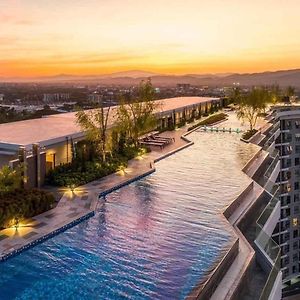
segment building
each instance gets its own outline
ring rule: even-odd
[[[252,180],[245,190],[226,208],[223,214],[232,226],[236,236],[236,241],[208,277],[207,281],[195,289],[190,297],[200,299],[261,299],[278,300],[282,298],[282,289],[286,293],[298,279],[300,266],[299,262],[300,174],[300,107],[294,104],[276,105],[266,119],[266,124],[251,138],[250,142],[257,145],[257,152],[242,169]],[[84,134],[76,124],[75,113],[67,113],[47,117],[42,119],[24,121],[0,125],[0,165],[9,164],[13,166],[20,161],[27,161],[27,168],[28,186],[38,186],[42,184],[46,172],[57,165],[69,162],[71,158],[71,147],[78,141],[84,138]],[[160,100],[161,106],[156,112],[159,122],[159,127],[164,128],[173,127],[179,124],[185,119],[191,119],[208,112],[211,106],[223,106],[223,100],[218,98],[180,97]],[[116,120],[116,107],[113,106],[108,128],[113,128]]]
[[[280,106],[280,105],[274,107],[274,127],[277,133],[274,141],[276,149],[278,153],[280,164],[280,172],[275,184],[278,184],[281,209],[280,218],[272,238],[281,246],[281,266],[283,277],[283,283],[289,286],[300,274],[300,237],[299,233],[300,209],[300,107],[296,104],[288,104]]]
[[[0,167],[6,164],[15,165],[20,161],[26,161],[26,169],[28,181],[27,187],[38,187],[43,185],[45,176],[47,172],[57,166],[71,161],[71,155],[73,144],[84,138],[84,133],[76,123],[76,113],[72,112],[48,116],[44,118],[9,123],[0,125]],[[181,123],[183,119],[187,119],[198,116],[202,113],[207,113],[212,105],[222,107],[222,100],[218,98],[198,97],[179,97],[160,100],[156,114],[158,118],[160,128],[166,128],[173,127]],[[117,118],[116,113],[117,108],[115,105],[111,110],[110,118],[108,122],[108,129],[113,128]]]
[[[43,94],[43,102],[48,103],[56,102],[61,101],[68,101],[70,98],[70,94],[68,93],[55,93],[51,94]]]
[[[262,187],[263,191],[253,198],[254,200],[241,222],[237,227],[249,243],[255,252],[255,263],[251,263],[253,268],[248,267],[248,276],[254,279],[247,283],[247,292],[241,288],[239,296],[242,300],[253,287],[259,290],[259,285],[264,287],[258,294],[260,299],[281,299],[287,296],[299,293],[300,271],[300,238],[299,234],[300,208],[300,105],[288,102],[272,107],[272,112],[267,118],[269,122],[251,139],[252,143],[259,145],[261,149],[246,166],[243,170],[252,178],[259,191]],[[244,193],[243,198],[250,197],[252,188]],[[259,278],[264,278],[264,286]]]

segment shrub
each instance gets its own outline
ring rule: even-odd
[[[25,218],[29,218],[42,213],[52,208],[55,199],[53,195],[44,191],[34,189],[30,190],[20,189],[15,190],[7,192],[0,192],[0,229],[11,226],[13,225],[13,221],[16,217],[20,219]]]
[[[253,130],[249,130],[243,133],[242,138],[242,139],[247,140],[248,140],[256,133],[257,133],[258,130],[254,129]]]
[[[130,160],[140,154],[142,148],[144,153],[150,151],[145,148],[136,147],[133,145],[126,145],[121,153],[115,153],[104,162],[99,160],[89,161],[85,161],[84,164],[79,164],[77,160],[73,163],[65,164],[57,167],[49,172],[47,176],[47,183],[51,185],[67,187],[83,185],[87,183],[101,178],[113,173],[117,171],[119,166],[122,165],[127,166],[129,160]]]
[[[198,126],[211,125],[218,122],[226,119],[227,115],[228,114],[222,113],[218,113],[220,114],[213,115],[204,120],[203,120],[192,126],[188,128],[188,131],[192,130],[198,127]]]

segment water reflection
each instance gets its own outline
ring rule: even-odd
[[[222,210],[239,194],[248,183],[250,179],[240,171],[244,161],[248,161],[256,150],[239,141],[239,136],[227,133],[194,133],[189,137],[195,141],[194,145],[157,164],[157,172],[141,180],[108,195],[97,213],[94,217],[0,265],[0,283],[1,299],[131,299],[135,300],[146,299],[184,299],[192,289],[205,275],[231,244],[234,233],[221,214]]]

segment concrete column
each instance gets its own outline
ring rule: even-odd
[[[27,170],[27,153],[25,147],[20,147],[19,150],[18,158],[20,163],[21,164],[23,165],[23,169],[22,173],[23,177],[23,187],[26,188],[27,188],[28,179]]]
[[[39,144],[35,143],[37,144],[33,144],[32,148],[33,154],[34,159],[35,157],[36,163],[36,172],[35,172],[37,187],[40,188],[41,186],[41,167],[40,152],[40,148]]]

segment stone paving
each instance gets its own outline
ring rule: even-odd
[[[161,134],[162,136],[174,138],[175,140],[172,144],[168,145],[162,149],[153,149],[150,153],[132,160],[128,164],[128,168],[122,174],[116,173],[107,176],[101,179],[80,187],[76,188],[73,192],[69,190],[61,190],[58,192],[62,195],[56,207],[42,214],[36,216],[28,220],[23,221],[18,228],[10,228],[0,231],[0,261],[5,259],[12,253],[17,252],[23,248],[29,247],[39,240],[43,240],[47,237],[53,236],[52,233],[64,230],[74,225],[86,216],[92,216],[97,207],[101,202],[97,200],[100,193],[118,186],[122,186],[140,176],[154,171],[154,161],[168,155],[173,152],[178,150],[191,144],[185,139],[180,137],[187,131],[187,126],[177,130]]]

